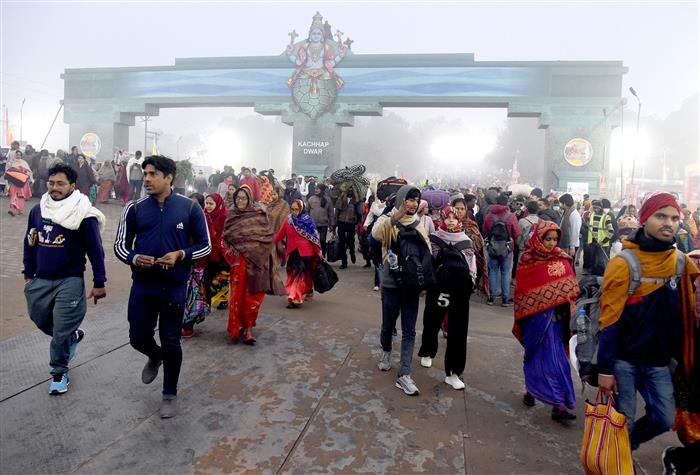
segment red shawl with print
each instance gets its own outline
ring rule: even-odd
[[[544,236],[550,231],[555,231],[561,236],[560,228],[554,223],[547,221],[541,221],[526,245],[526,249],[519,262],[516,273],[516,283],[514,295],[515,322],[513,328],[513,334],[520,340],[521,332],[519,321],[526,317],[564,303],[569,303],[572,311],[579,293],[579,286],[571,265],[571,257],[558,246],[551,250],[547,249],[543,243]]]

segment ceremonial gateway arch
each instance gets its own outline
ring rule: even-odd
[[[620,113],[610,114],[621,102],[622,75],[628,71],[621,61],[476,61],[473,54],[352,54],[352,39],[343,41],[341,31],[332,36],[330,26],[317,12],[307,37],[295,43],[296,32],[290,33],[291,42],[280,56],[197,58],[176,59],[171,66],[77,69],[65,69],[64,120],[70,126],[70,145],[93,141],[96,134],[101,144],[98,160],[111,158],[115,149],[129,149],[129,127],[134,125],[136,116],[157,116],[161,108],[206,107],[251,107],[262,115],[279,115],[284,123],[293,126],[293,172],[321,176],[341,167],[341,127],[352,126],[355,116],[381,116],[385,107],[423,107],[506,108],[510,117],[536,117],[545,133],[545,187],[559,189],[575,184],[587,184],[590,194],[598,194],[600,186],[606,187],[610,131],[619,124]]]

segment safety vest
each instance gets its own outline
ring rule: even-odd
[[[588,229],[587,244],[590,245],[594,240],[604,247],[608,244],[610,238],[607,227],[610,219],[609,214],[604,212],[602,215],[596,215],[595,213],[591,213],[588,224]],[[593,237],[595,232],[595,238]]]

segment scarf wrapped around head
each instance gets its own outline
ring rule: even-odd
[[[234,194],[234,206],[229,209],[222,237],[224,243],[231,247],[245,258],[247,263],[246,272],[249,279],[248,285],[251,293],[256,293],[269,290],[270,280],[270,265],[271,255],[274,243],[274,235],[266,212],[260,204],[254,202],[249,188],[244,185],[237,190]],[[245,193],[248,198],[248,206],[240,210],[235,203],[235,198],[241,193]]]
[[[306,212],[303,200],[297,199],[293,203],[300,207],[300,214],[295,217],[291,211],[288,217],[289,224],[291,224],[297,232],[299,234],[313,244],[320,248],[320,240],[316,225],[312,217]]]
[[[205,211],[205,215],[207,220],[211,220],[212,225],[219,235],[223,230],[224,226],[227,216],[227,212],[225,203],[222,197],[217,193],[213,193],[207,196],[212,198],[216,204],[215,209],[211,212]]]
[[[463,232],[463,226],[461,221],[457,218],[456,213],[453,207],[447,204],[440,212],[440,222],[441,220],[440,228],[441,230],[455,233],[459,233]],[[454,230],[450,231],[447,228],[445,221],[451,214],[457,220],[457,224]]]
[[[568,303],[572,313],[579,293],[579,287],[571,263],[571,258],[567,253],[557,246],[551,250],[546,248],[543,241],[548,232],[555,231],[561,236],[560,228],[555,223],[547,221],[541,221],[526,244],[526,249],[520,259],[516,273],[515,302],[515,322],[513,328],[513,333],[519,340],[521,335],[520,323],[521,319],[561,304]]]

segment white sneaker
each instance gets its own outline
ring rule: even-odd
[[[384,371],[389,371],[391,368],[391,352],[389,351],[382,351],[382,353],[380,357],[380,361],[378,365],[379,370]]]
[[[421,357],[420,362],[421,366],[425,367],[426,368],[430,368],[432,365],[432,359],[429,357]]]
[[[406,395],[415,396],[419,394],[419,390],[412,379],[410,375],[404,375],[399,377],[396,381],[396,387],[403,390]]]
[[[461,379],[455,374],[451,374],[451,375],[446,377],[444,381],[455,389],[458,390],[463,390],[465,387],[465,385]]]
[[[373,289],[374,292],[379,291],[379,287],[378,286],[374,286]]]

